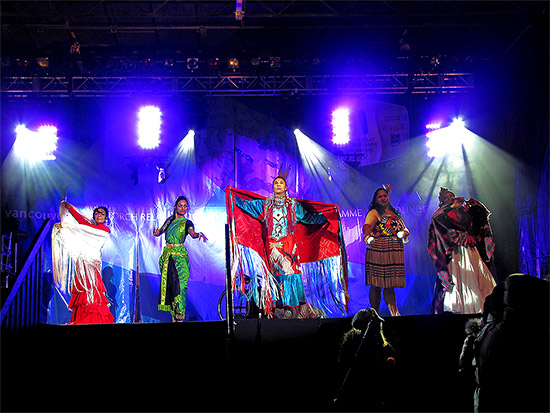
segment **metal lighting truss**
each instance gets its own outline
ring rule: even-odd
[[[305,95],[344,94],[401,94],[462,93],[474,88],[472,73],[429,73],[425,74],[383,74],[361,75],[242,75],[232,74],[228,75],[178,76],[77,76],[73,77],[53,76],[2,77],[2,94],[8,97],[27,97],[39,95],[43,97],[93,97],[151,95],[158,96],[189,95],[218,96],[280,96]]]

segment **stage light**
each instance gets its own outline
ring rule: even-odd
[[[458,118],[454,118],[450,126],[461,128],[465,128],[465,123],[463,119],[459,117]]]
[[[353,168],[346,167],[336,155],[326,149],[310,138],[298,129],[294,129],[294,133],[301,161],[305,175],[312,185],[309,189],[313,191],[317,191],[320,197],[329,196],[327,191],[328,189],[327,185],[334,185],[342,190],[350,179],[353,181],[362,179],[361,174]],[[357,239],[360,236],[358,232]]]
[[[189,130],[187,134],[182,140],[180,144],[180,149],[185,152],[189,152],[189,151],[194,149],[194,141],[195,133],[193,130]]]
[[[27,129],[25,125],[18,125],[16,128],[16,133],[17,137],[14,146],[14,151],[18,157],[32,163],[45,160],[52,160],[56,159],[54,152],[57,148],[57,142],[58,138],[57,133],[58,129],[54,126],[50,125],[44,125],[39,127],[38,131],[34,131]]]
[[[208,64],[210,68],[214,69],[219,67],[220,65],[220,59],[216,57],[209,60]]]
[[[349,118],[350,114],[349,109],[345,108],[340,108],[332,111],[332,140],[334,144],[347,144],[350,140],[350,125]]]
[[[152,106],[145,106],[140,108],[138,115],[138,145],[144,149],[153,149],[159,146],[160,142],[161,125],[162,121],[161,122],[162,113],[158,107]]]
[[[233,57],[228,60],[228,67],[231,69],[235,70],[239,68],[239,61],[237,58]]]
[[[465,128],[465,122],[460,118],[455,118],[451,124],[447,127],[430,131],[425,135],[428,139],[426,145],[428,148],[428,156],[433,157],[441,157],[447,155],[452,155],[461,156],[463,146],[470,144],[472,132]]]
[[[236,0],[236,7],[235,14],[235,18],[237,21],[241,21],[242,20],[244,15],[243,6],[243,0]]]
[[[276,56],[271,56],[269,59],[269,64],[271,68],[279,68],[280,66],[280,64],[281,58]]]
[[[192,71],[198,69],[199,65],[199,61],[198,58],[188,58],[187,61],[187,69],[192,70]]]
[[[436,130],[441,128],[441,123],[434,122],[434,123],[427,124],[425,127],[429,130]]]
[[[41,57],[36,59],[38,65],[42,68],[48,68],[49,66],[49,58],[47,57]]]
[[[172,161],[172,165],[179,165],[176,167],[181,167],[181,165],[187,164],[189,161],[193,164],[195,164],[195,133],[193,130],[189,130],[185,137],[181,140],[177,146],[174,157]]]
[[[169,176],[167,168],[157,165],[156,167],[159,172],[158,173],[158,182],[159,184],[163,184],[165,183]]]
[[[71,46],[69,51],[71,55],[72,54],[79,54],[80,56],[81,48],[80,50],[81,46],[80,43],[75,40]]]
[[[16,58],[16,62],[18,66],[18,67],[22,68],[26,68],[28,67],[30,62],[29,61],[28,59],[22,59]]]

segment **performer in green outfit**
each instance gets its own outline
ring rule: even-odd
[[[159,260],[159,265],[161,272],[161,280],[159,292],[159,302],[158,309],[162,311],[171,311],[173,322],[182,322],[185,316],[187,285],[190,274],[190,267],[188,253],[184,245],[184,242],[188,234],[194,239],[199,238],[206,242],[208,240],[202,232],[195,232],[193,223],[184,217],[188,210],[188,200],[183,196],[179,196],[176,200],[173,214],[167,219],[161,228],[157,228],[153,230],[153,236],[159,236],[163,233],[165,233],[166,244]]]

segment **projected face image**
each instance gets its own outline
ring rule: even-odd
[[[181,200],[177,203],[176,208],[176,212],[178,216],[184,216],[186,213],[188,209],[188,204],[186,200]]]

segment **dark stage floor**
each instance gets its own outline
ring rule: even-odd
[[[233,341],[227,344],[225,322],[191,322],[180,324],[140,324],[61,326],[45,325],[23,332],[16,336],[4,334],[2,338],[2,411],[338,411],[331,403],[343,379],[337,361],[340,340],[351,324],[351,318],[317,320],[238,320]],[[406,316],[385,319],[384,333],[397,352],[397,381],[386,384],[395,391],[392,411],[470,411],[470,399],[461,394],[457,372],[458,359],[465,335],[464,323],[473,316],[437,315]],[[369,397],[366,388],[364,397]]]

